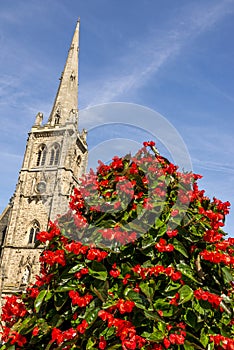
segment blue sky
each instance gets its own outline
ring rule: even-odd
[[[46,117],[50,113],[77,18],[81,19],[79,77],[79,106],[81,110],[97,104],[116,102],[134,103],[150,108],[164,116],[174,127],[181,136],[188,149],[194,171],[203,175],[200,185],[210,197],[215,197],[232,202],[233,207],[227,221],[226,230],[234,237],[234,169],[233,163],[234,157],[234,71],[233,67],[234,57],[234,0],[138,0],[66,0],[8,0],[0,3],[0,118],[1,124],[0,157],[1,170],[0,177],[0,212],[4,208],[14,191],[22,161],[28,132],[38,111],[42,111]],[[140,141],[145,138],[145,133],[140,131],[132,136],[129,129],[126,133],[126,138]],[[88,141],[92,148],[98,142],[93,131]],[[89,128],[89,120],[82,118],[81,112],[80,128],[84,127]],[[108,118],[104,116],[100,123],[108,123]],[[118,138],[118,132],[113,132],[112,136]]]

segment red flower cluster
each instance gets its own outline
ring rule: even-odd
[[[88,324],[86,320],[82,320],[82,321],[77,327],[77,331],[81,334],[83,334],[87,328],[88,326]]]
[[[38,296],[39,293],[39,289],[35,287],[28,287],[27,290],[27,292],[29,296],[30,297],[34,299]]]
[[[226,254],[220,253],[216,251],[215,252],[211,252],[206,250],[203,250],[200,254],[204,260],[211,261],[209,262],[216,263],[224,263],[225,265],[229,265],[234,264],[234,256],[231,256]]]
[[[175,296],[176,297],[174,297],[170,300],[170,304],[173,305],[178,306],[178,302],[180,298],[180,294],[178,293],[176,293]]]
[[[27,342],[27,341],[26,337],[23,336],[17,332],[7,327],[3,327],[2,340],[4,342],[10,341],[10,344],[13,345],[15,344],[19,346],[19,347],[23,347]]]
[[[71,198],[69,205],[71,209],[77,212],[78,211],[80,211],[80,209],[83,209],[85,205],[85,201],[84,200],[81,192],[78,188],[74,188],[74,196],[69,197]]]
[[[72,300],[72,305],[78,305],[80,307],[86,307],[90,302],[93,298],[93,296],[91,294],[87,293],[87,294],[83,296],[79,296],[81,295],[76,291],[73,290],[69,291],[69,296]]]
[[[234,238],[227,238],[229,239],[222,240],[222,241],[215,244],[216,251],[220,250],[222,251],[226,251],[227,249],[230,254],[234,253],[233,252],[231,248],[232,245],[234,248]]]
[[[109,273],[112,277],[116,278],[120,275],[120,271],[117,267],[116,263],[115,262],[112,266],[112,271],[111,269]]]
[[[76,226],[78,229],[82,229],[86,227],[87,227],[87,219],[79,212],[75,213],[73,216],[74,222]]]
[[[27,311],[24,304],[23,303],[17,296],[13,295],[14,296],[6,296],[5,299],[6,301],[2,308],[2,321],[6,321],[11,323],[12,324],[16,321],[18,317],[23,317],[26,315]]]
[[[207,217],[210,221],[211,226],[213,230],[217,230],[221,227],[225,225],[224,224],[221,220],[225,219],[223,214],[219,212],[213,212],[215,211],[211,210],[212,209],[206,210],[202,207],[199,208],[199,213]]]
[[[77,334],[76,330],[72,328],[69,329],[65,331],[61,331],[61,330],[57,328],[53,328],[51,336],[51,343],[52,343],[56,342],[58,346],[59,345],[60,345],[64,342],[73,339]]]
[[[83,276],[89,273],[89,269],[87,268],[82,268],[82,269],[75,273],[75,277],[79,279]]]
[[[213,307],[217,309],[219,307],[222,300],[222,297],[219,296],[215,294],[205,291],[204,291],[200,288],[194,291],[194,296],[199,300],[204,300],[209,302]]]
[[[59,229],[56,225],[56,224],[50,221],[49,224],[49,230],[48,232],[46,231],[39,232],[36,237],[37,240],[44,243],[47,241],[51,241],[55,236],[59,236],[61,234]]]
[[[119,311],[122,314],[127,313],[131,313],[133,309],[135,306],[135,302],[128,300],[124,301],[126,300],[120,299],[116,305],[115,306]]]
[[[180,345],[184,344],[186,335],[186,332],[184,331],[180,331],[176,334],[177,333],[172,333],[168,336],[170,337],[166,337],[163,339],[163,343],[166,349],[168,349],[170,346],[175,344]]]
[[[178,230],[176,229],[174,230],[168,230],[166,233],[169,238],[172,238],[177,236],[178,232]]]
[[[229,201],[223,202],[220,200],[214,197],[213,199],[213,203],[215,204],[218,211],[223,213],[225,215],[229,214],[230,206],[231,205]]]
[[[153,141],[149,141],[147,142],[143,142],[143,146],[145,147],[150,146],[150,147],[155,146],[155,142]]]
[[[174,281],[180,280],[182,277],[182,273],[179,271],[175,271],[173,267],[170,266],[166,268],[164,266],[160,265],[158,265],[151,267],[146,268],[139,265],[137,265],[131,269],[136,273],[140,275],[143,280],[149,275],[150,276],[157,276],[161,273],[165,274],[171,278]]]
[[[100,262],[108,256],[108,253],[95,248],[91,248],[88,252],[87,257],[87,259],[92,260],[98,260],[96,261]]]
[[[221,233],[215,230],[211,229],[206,231],[203,237],[203,239],[207,242],[213,243],[218,241],[223,238],[223,233]]]
[[[38,287],[42,286],[46,284],[46,285],[50,283],[54,275],[53,273],[49,274],[45,266],[42,265],[41,268],[40,272],[40,276],[36,275],[36,280],[35,285]]]
[[[40,262],[43,262],[48,264],[51,266],[52,266],[57,263],[63,266],[65,266],[66,265],[65,254],[64,250],[60,249],[62,250],[50,251],[52,250],[45,250],[40,258]]]
[[[88,246],[83,246],[81,242],[75,241],[77,242],[73,241],[70,243],[65,244],[65,249],[70,252],[74,253],[76,255],[82,254],[82,255],[86,254],[89,248]]]
[[[117,226],[113,228],[106,228],[98,231],[102,234],[102,236],[103,238],[109,241],[115,240],[115,241],[120,243],[121,244],[126,244],[131,242],[135,242],[137,236],[136,232],[129,232],[121,230],[121,228]]]
[[[120,338],[122,346],[122,349],[126,350],[135,349],[141,349],[146,343],[146,339],[136,334],[136,330],[132,323],[129,321],[124,320],[116,318],[110,313],[104,310],[100,310],[98,314],[98,315],[103,321],[107,321],[108,323],[108,328],[113,327],[117,328],[116,329],[116,336]]]
[[[210,341],[215,342],[213,343],[217,346],[220,346],[221,349],[232,350],[234,349],[234,340],[230,338],[225,337],[221,335],[210,335]]]
[[[174,250],[174,246],[171,244],[167,244],[167,241],[165,239],[161,238],[160,238],[159,242],[155,245],[155,248],[160,252],[172,252]]]

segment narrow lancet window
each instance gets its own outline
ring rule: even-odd
[[[34,221],[29,228],[29,238],[28,243],[30,244],[35,243],[37,239],[36,238],[37,233],[40,231],[40,226],[38,222],[36,221]]]

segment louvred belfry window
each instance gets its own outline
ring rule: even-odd
[[[50,163],[51,167],[53,165],[58,165],[59,160],[60,148],[58,144],[54,144],[51,149],[50,158]]]
[[[40,146],[38,152],[37,161],[36,165],[39,166],[44,166],[46,161],[46,157],[47,151],[46,147],[44,144]]]

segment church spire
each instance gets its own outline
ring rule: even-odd
[[[79,20],[78,20],[73,37],[66,61],[65,66],[60,79],[60,83],[54,103],[52,109],[48,122],[51,126],[58,125],[58,124],[63,125],[66,123],[77,123],[78,99],[78,64],[79,42]]]

